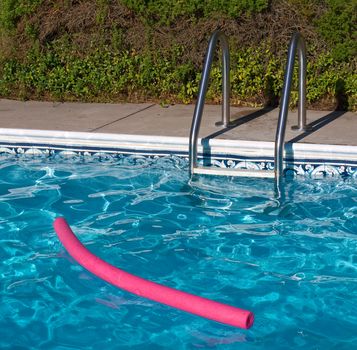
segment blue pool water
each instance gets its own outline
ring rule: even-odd
[[[185,161],[173,158],[150,160],[127,157],[117,163],[84,161],[80,159],[25,158],[3,159],[0,168],[0,297],[0,349],[302,349],[357,349],[357,179],[292,180],[286,184],[286,200],[279,204],[274,199],[272,180],[201,177],[189,184]],[[105,283],[84,270],[67,255],[54,233],[52,222],[56,216],[65,216],[78,236],[90,250],[109,262],[128,271],[163,284],[254,311],[256,322],[247,332],[197,317],[129,294]]]

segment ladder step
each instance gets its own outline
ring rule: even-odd
[[[209,175],[230,176],[252,177],[265,178],[273,178],[276,176],[275,175],[274,171],[270,170],[265,170],[243,169],[225,168],[211,167],[196,167],[192,170],[194,174],[205,174]]]

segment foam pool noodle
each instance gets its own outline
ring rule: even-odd
[[[171,288],[142,278],[126,272],[104,261],[89,251],[77,238],[64,218],[57,218],[54,222],[54,228],[60,240],[67,251],[79,264],[92,273],[100,278],[117,287],[137,295],[199,316],[232,326],[247,329],[253,325],[254,320],[254,316],[252,312],[208,299]]]

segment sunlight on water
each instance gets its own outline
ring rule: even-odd
[[[185,161],[177,158],[159,158],[155,160],[127,157],[118,163],[26,158],[3,160],[0,170],[0,261],[1,287],[0,349],[9,349],[250,349],[357,349],[357,179],[292,180],[286,183],[286,200],[280,204],[274,199],[272,180],[257,179],[201,177],[189,181]],[[65,216],[80,239],[91,251],[113,264],[135,274],[170,286],[253,311],[256,319],[254,326],[248,331],[236,329],[197,317],[118,290],[88,273],[70,258],[59,242],[51,225],[56,216]]]

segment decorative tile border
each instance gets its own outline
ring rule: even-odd
[[[159,157],[164,161],[170,162],[183,169],[187,168],[188,152],[188,138],[127,135],[103,134],[12,129],[0,129],[0,158],[17,157],[51,157],[76,161],[125,162],[129,164],[139,164],[149,160],[156,161]],[[288,176],[305,176],[314,177],[337,176],[357,178],[357,147],[353,146],[314,145],[308,144],[296,144],[286,147],[285,162],[285,171]],[[209,144],[199,148],[199,162],[203,165],[212,166],[221,168],[259,170],[274,170],[274,144],[270,142],[256,142],[213,139]],[[206,154],[203,159],[201,153]]]
[[[5,146],[0,146],[0,158],[19,157],[33,158],[50,157],[65,160],[71,160],[71,162],[95,161],[116,163],[119,162],[136,165],[145,162],[148,164],[155,162],[159,157],[165,159],[170,165],[174,162],[178,167],[183,169],[187,168],[188,154],[177,154],[165,151],[161,153],[147,152],[134,152],[130,149],[120,152],[116,152],[105,150],[99,150],[91,149],[87,150],[67,149],[62,149],[32,145],[23,145],[19,146],[15,145],[7,145]],[[353,177],[357,178],[357,163],[348,165],[341,163],[316,162],[300,160],[286,163],[285,172],[287,176],[306,176],[316,178],[335,176],[349,177]],[[200,154],[199,161],[200,165],[212,166],[221,168],[238,169],[244,169],[265,171],[274,169],[274,160],[252,160],[248,158],[224,158],[220,155],[212,155],[209,163],[205,162]]]
[[[296,159],[293,161],[285,161],[285,166],[284,171],[287,177],[306,176],[314,178],[331,177],[352,177],[357,178],[357,162],[341,161],[337,162],[319,161],[314,162],[313,160]],[[211,165],[222,168],[255,170],[266,171],[270,171],[274,170],[274,159],[266,160],[234,159],[217,159],[213,158],[211,164],[205,164],[206,165]],[[200,165],[205,165],[202,159],[198,161]]]

